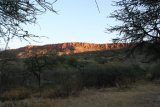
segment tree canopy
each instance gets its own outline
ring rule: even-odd
[[[48,10],[53,12],[56,13],[56,12],[53,8],[53,3],[54,3],[58,0],[53,0],[53,2],[52,3],[47,1],[48,0],[0,0],[0,42],[4,41],[7,43],[12,39],[15,37],[18,37],[19,39],[23,39],[28,41],[28,39],[32,39],[32,37],[38,37],[38,36],[31,34],[25,29],[21,26],[23,25],[36,23],[37,17],[37,15],[40,15],[44,13]]]
[[[148,48],[151,47],[155,52],[159,54],[160,52],[160,0],[121,0],[117,2],[115,2],[115,6],[116,6],[120,7],[112,13],[110,17],[113,18],[123,23],[120,24],[115,26],[113,26],[107,30],[111,31],[110,32],[116,31],[120,32],[120,36],[122,36],[123,37],[119,39],[122,41],[126,41],[132,44],[132,48],[134,49],[138,47],[143,47],[145,43],[146,44],[150,44]]]

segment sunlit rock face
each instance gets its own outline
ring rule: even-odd
[[[112,44],[96,44],[92,43],[76,42],[71,42],[67,43],[51,44],[40,46],[38,46],[28,45],[24,47],[17,49],[15,49],[17,57],[22,58],[29,57],[35,55],[49,55],[54,54],[63,55],[68,54],[79,53],[93,51],[109,50],[114,49],[119,49],[127,47],[127,44],[122,43]]]

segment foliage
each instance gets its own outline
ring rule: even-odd
[[[120,64],[116,63],[118,64],[106,64],[105,66],[99,65],[89,65],[84,68],[84,71],[81,72],[81,74],[83,82],[84,87],[97,87],[97,88],[109,86],[127,87],[129,85],[135,82],[140,79],[142,79],[145,73],[142,69],[137,66],[128,66]]]
[[[25,25],[32,24],[36,24],[37,16],[42,14],[49,10],[55,13],[57,12],[53,9],[53,4],[54,3],[58,0],[56,0],[51,3],[47,2],[47,0],[0,0],[0,42],[5,42],[5,49],[4,55],[1,56],[1,60],[2,59],[0,63],[1,63],[0,72],[0,85],[2,85],[1,81],[6,77],[2,77],[6,74],[5,69],[7,67],[5,67],[8,62],[8,58],[7,60],[6,57],[13,58],[15,58],[15,54],[13,53],[8,53],[6,50],[8,47],[8,43],[9,43],[11,39],[17,38],[21,40],[25,40],[29,42],[29,39],[34,40],[33,38],[35,37],[39,37],[39,36],[32,34],[31,34],[25,29],[24,28]]]
[[[68,58],[66,63],[71,66],[76,67],[78,63],[78,60],[77,59],[73,57],[70,57]]]
[[[54,72],[53,77],[54,85],[53,83],[54,87],[53,89],[54,91],[52,98],[53,97],[67,97],[69,96],[77,93],[82,89],[80,81],[81,81],[80,77],[77,71],[72,68],[71,68],[67,70],[65,69],[61,69]]]
[[[0,100],[2,101],[9,100],[13,100],[11,101],[16,100],[20,100],[30,97],[30,93],[29,90],[25,89],[27,88],[20,87],[22,88],[17,88],[10,90],[8,90],[1,94],[3,95],[0,96]]]
[[[10,61],[9,65],[5,66],[5,71],[3,75],[4,78],[2,78],[4,82],[3,86],[5,90],[1,91],[0,96],[4,93],[7,93],[11,91],[17,87],[23,86],[26,90],[30,90],[30,95],[31,93],[33,97],[41,96],[46,98],[67,97],[71,95],[76,95],[82,90],[86,88],[94,88],[113,87],[124,88],[129,87],[139,80],[141,80],[145,79],[146,73],[145,71],[141,69],[138,65],[128,65],[127,63],[123,62],[117,62],[109,61],[106,63],[101,64],[96,62],[94,58],[90,58],[93,60],[84,60],[82,56],[77,58],[74,56],[62,56],[38,56],[34,56],[29,58],[23,59],[19,59],[19,62],[15,61]],[[12,95],[11,96],[10,98],[21,99],[21,91],[20,93],[15,95],[16,97],[15,96],[14,98],[14,94],[5,94],[2,99],[8,99],[8,96]],[[37,87],[37,80],[39,83],[39,87]],[[39,95],[38,93],[40,90],[41,94]],[[105,57],[100,56],[104,59]],[[23,97],[23,92],[22,95]]]
[[[150,69],[149,71],[150,75],[150,78],[148,78],[152,81],[160,80],[160,68],[159,64],[155,64],[157,65],[153,65]]]
[[[119,7],[119,9],[115,10],[111,15],[111,16],[109,17],[114,18],[119,21],[123,23],[120,24],[107,29],[112,32],[115,31],[116,31],[120,32],[120,36],[122,36],[123,37],[119,39],[122,41],[123,41],[131,43],[131,47],[133,50],[136,49],[146,46],[146,44],[151,46],[150,47],[152,48],[148,49],[148,53],[150,50],[152,55],[154,51],[156,54],[157,52],[156,56],[159,57],[160,49],[159,51],[160,43],[160,0],[121,0],[116,2],[115,1],[115,6]]]
[[[38,37],[38,36],[31,34],[25,29],[24,30],[23,25],[29,24],[33,24],[36,23],[37,18],[37,15],[40,15],[44,13],[48,10],[49,10],[56,13],[56,12],[53,8],[52,4],[56,2],[58,0],[53,1],[53,3],[50,3],[46,0],[1,0],[0,3],[0,37],[0,41],[4,40],[7,43],[12,39],[15,37],[20,38],[18,39],[24,40],[33,39],[30,37]]]
[[[105,58],[101,57],[95,57],[95,61],[99,63],[100,64],[104,64],[108,62],[109,61]]]
[[[36,79],[37,77],[39,88],[41,85],[41,74],[45,67],[47,67],[49,63],[46,62],[48,61],[46,56],[41,56],[33,55],[33,56],[27,59],[26,59],[25,63],[28,71],[31,72],[35,77],[36,75]]]

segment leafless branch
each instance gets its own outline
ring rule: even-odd
[[[96,5],[99,13],[100,13],[100,10],[97,0],[95,0]]]

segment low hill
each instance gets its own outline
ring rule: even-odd
[[[53,54],[64,55],[69,54],[80,53],[94,51],[102,51],[106,50],[119,49],[124,48],[128,45],[123,43],[113,44],[97,44],[91,43],[75,42],[71,42],[69,43],[63,43],[55,44],[51,44],[40,46],[27,45],[27,46],[16,49],[13,49],[12,52],[15,53],[18,58],[23,58],[32,56],[33,54],[40,55],[46,55]]]

